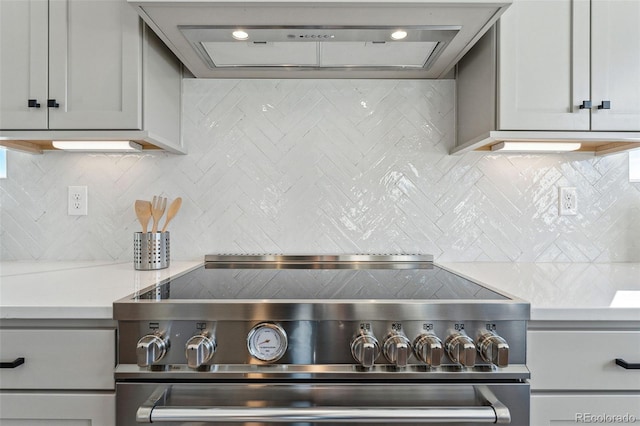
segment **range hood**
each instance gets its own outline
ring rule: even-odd
[[[146,22],[177,56],[195,77],[212,78],[444,78],[459,60],[501,15],[512,1],[459,0],[435,1],[429,0],[396,2],[391,0],[373,1],[256,1],[252,2],[199,0],[128,0]]]

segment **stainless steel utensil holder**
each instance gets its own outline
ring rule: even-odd
[[[137,232],[134,235],[134,268],[137,270],[155,270],[167,268],[170,262],[170,236],[169,232],[158,232],[154,233],[150,232],[147,233]]]

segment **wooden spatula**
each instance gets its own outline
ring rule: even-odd
[[[167,214],[165,223],[161,231],[161,232],[165,232],[170,221],[175,217],[181,206],[182,202],[182,201],[181,197],[178,197],[170,204],[167,210]]]
[[[152,214],[151,209],[151,202],[144,200],[135,200],[135,211],[136,215],[142,226],[142,232],[145,233],[147,232],[147,226]]]

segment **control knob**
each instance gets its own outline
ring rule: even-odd
[[[476,348],[472,339],[463,332],[454,332],[445,340],[445,350],[452,361],[466,367],[473,367],[475,364]]]
[[[402,333],[394,332],[387,337],[383,345],[383,352],[388,361],[398,367],[406,367],[408,359],[411,354],[411,344],[407,337]]]
[[[361,330],[359,334],[354,337],[351,343],[351,351],[354,358],[362,367],[369,368],[373,366],[380,353],[379,343],[373,334],[369,331]]]
[[[169,341],[163,338],[161,333],[157,332],[157,333],[146,335],[139,340],[136,347],[137,361],[138,366],[143,367],[147,367],[160,361],[166,353],[169,346]]]
[[[484,361],[491,363],[499,367],[504,367],[508,366],[509,346],[504,338],[491,331],[482,331],[477,343],[479,353]]]
[[[207,363],[212,359],[217,347],[215,339],[212,338],[205,334],[195,335],[188,340],[185,347],[185,353],[187,360],[188,367],[195,369]]]
[[[442,357],[444,352],[442,342],[434,333],[424,333],[417,337],[414,342],[414,351],[417,358],[422,362],[432,367],[436,367],[440,366]]]

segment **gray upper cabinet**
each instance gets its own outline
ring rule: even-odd
[[[48,89],[48,1],[41,0],[8,1],[2,0],[0,4],[0,94],[0,128],[33,129],[48,129],[47,103]]]
[[[502,15],[494,31],[489,33],[458,65],[457,147],[452,152],[462,152],[472,149],[482,149],[502,140],[524,140],[547,141],[580,140],[585,150],[603,154],[637,146],[640,129],[640,2],[624,0],[515,0],[512,6]]]
[[[0,0],[1,39],[0,62],[0,144],[7,140],[68,139],[123,139],[136,140],[148,148],[160,148],[175,152],[184,152],[180,138],[181,66],[164,45],[142,23],[134,9],[124,0]],[[148,126],[161,125],[160,130]],[[156,68],[146,69],[152,63]]]
[[[499,54],[499,126],[501,130],[589,130],[589,109],[578,109],[582,101],[590,99],[589,90],[589,1],[554,0],[550,1],[521,1],[514,4],[510,14],[499,24],[498,50]]]
[[[591,98],[593,102],[591,129],[598,131],[617,130],[640,131],[640,1],[634,0],[591,0]],[[597,109],[603,102],[609,101],[609,109]]]
[[[60,107],[49,108],[49,129],[140,129],[142,124],[141,111],[142,91],[140,78],[142,45],[139,41],[140,25],[137,15],[128,4],[119,0],[93,1],[56,0],[49,3],[49,98],[55,98]]]

